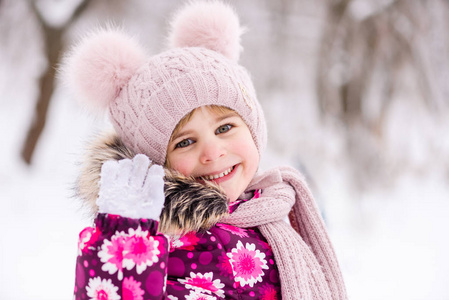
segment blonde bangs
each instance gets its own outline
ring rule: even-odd
[[[172,133],[170,138],[170,142],[172,141],[174,136],[178,134],[181,129],[189,122],[192,117],[194,113],[198,108],[196,108],[183,117],[178,123]],[[208,105],[206,106],[202,106],[204,107],[210,112],[214,113],[218,116],[224,115],[229,113],[233,113],[237,114],[235,111],[227,107],[215,105]]]

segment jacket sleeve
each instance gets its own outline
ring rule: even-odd
[[[157,233],[158,222],[150,219],[135,219],[123,217],[117,215],[99,214],[95,220],[95,226],[86,228],[80,233],[78,245],[78,255],[76,264],[75,295],[74,299],[165,299],[165,294],[168,259],[168,242],[166,236]]]

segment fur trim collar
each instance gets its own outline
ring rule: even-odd
[[[226,196],[218,186],[210,183],[206,185],[197,182],[192,178],[185,177],[177,172],[165,169],[165,204],[161,214],[158,231],[170,235],[178,235],[187,233],[193,231],[203,231],[207,230],[214,225],[222,218],[229,214],[229,204]],[[132,151],[125,146],[118,136],[114,133],[100,136],[90,143],[85,157],[81,165],[81,172],[76,184],[76,191],[77,195],[90,210],[92,215],[96,215],[98,211],[96,201],[99,191],[99,185],[101,169],[102,164],[109,160],[119,160],[127,158],[132,159],[135,155]]]

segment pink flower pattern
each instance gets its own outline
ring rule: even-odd
[[[109,240],[105,239],[98,254],[101,261],[103,263],[102,270],[110,273],[108,274],[115,274],[116,272],[119,280],[123,280],[123,266],[129,271],[135,267],[138,274],[140,274],[149,266],[158,261],[158,256],[160,252],[158,248],[159,242],[149,235],[147,231],[142,231],[140,227],[135,230],[131,227],[128,234],[123,232],[118,232]]]
[[[260,296],[260,300],[278,300],[277,293],[276,289],[272,285],[268,284],[266,284],[259,288]]]
[[[164,295],[170,299],[205,300],[241,297],[251,299],[280,299],[281,295],[278,273],[271,248],[257,228],[240,228],[227,224],[219,224],[202,233],[193,232],[171,240],[169,250],[167,237],[157,233],[157,221],[130,219],[124,217],[99,214],[96,220],[96,227],[85,229],[80,235],[76,273],[75,300],[99,299],[144,300],[157,299]]]
[[[171,240],[170,243],[170,252],[172,252],[176,249],[180,249],[189,250],[189,251],[193,250],[198,243],[199,239],[200,240],[195,232],[191,232],[179,237]]]
[[[262,276],[265,274],[262,269],[269,269],[266,262],[265,258],[265,254],[256,249],[255,244],[246,243],[246,246],[243,246],[243,243],[239,240],[236,248],[232,249],[230,253],[227,254],[230,259],[230,262],[233,268],[233,271],[236,281],[239,282],[242,287],[246,285],[253,287],[256,282],[262,282]]]
[[[219,264],[217,264],[217,266],[220,270],[220,275],[223,276],[232,277],[233,273],[232,264],[231,266],[230,260],[226,253],[222,253],[218,258]]]
[[[128,278],[124,278],[122,287],[123,291],[123,300],[143,300],[143,296],[145,292],[141,289],[141,282],[138,282],[134,280],[133,276],[132,276]]]
[[[103,263],[102,270],[107,272],[111,275],[117,273],[118,278],[119,280],[123,279],[123,270],[122,266],[123,258],[123,253],[125,242],[126,234],[123,232],[118,232],[112,236],[110,240],[105,239],[102,244],[101,249],[98,253],[98,256]]]
[[[218,224],[217,225],[217,226],[232,233],[233,234],[238,236],[242,238],[247,237],[248,237],[248,234],[247,234],[245,229],[239,228],[231,225],[225,224],[220,224],[222,223]]]
[[[142,231],[140,226],[136,230],[129,228],[129,237],[126,239],[124,247],[123,265],[127,270],[131,270],[132,268],[136,267],[137,274],[141,274],[147,267],[152,265],[158,261],[158,256],[160,252],[158,248],[159,242],[149,235],[148,231]]]
[[[87,251],[97,240],[100,234],[100,231],[95,228],[91,227],[87,227],[79,234],[78,249],[78,255],[81,255],[82,253]]]
[[[193,289],[197,292],[203,292],[209,294],[214,293],[220,297],[224,297],[224,292],[222,289],[224,286],[219,279],[213,280],[213,273],[209,272],[204,274],[199,273],[195,274],[196,273],[191,272],[189,277],[185,279],[178,279],[179,283],[185,284],[186,289]]]
[[[87,296],[92,300],[119,300],[120,297],[117,293],[118,287],[113,285],[111,279],[101,279],[100,277],[90,279],[87,288],[86,286]]]
[[[191,291],[189,295],[186,295],[185,299],[188,300],[217,300],[217,298],[213,296],[207,295],[199,292],[193,291]]]

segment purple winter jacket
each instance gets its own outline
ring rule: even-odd
[[[95,227],[89,227],[81,231],[78,246],[78,255],[76,267],[75,299],[132,299],[136,300],[167,299],[281,299],[280,285],[278,272],[271,248],[257,228],[242,228],[220,223],[203,233],[192,232],[179,238],[169,238],[157,232],[158,223],[153,220],[127,218],[115,215],[98,214],[95,220]],[[254,197],[258,197],[257,191]]]

